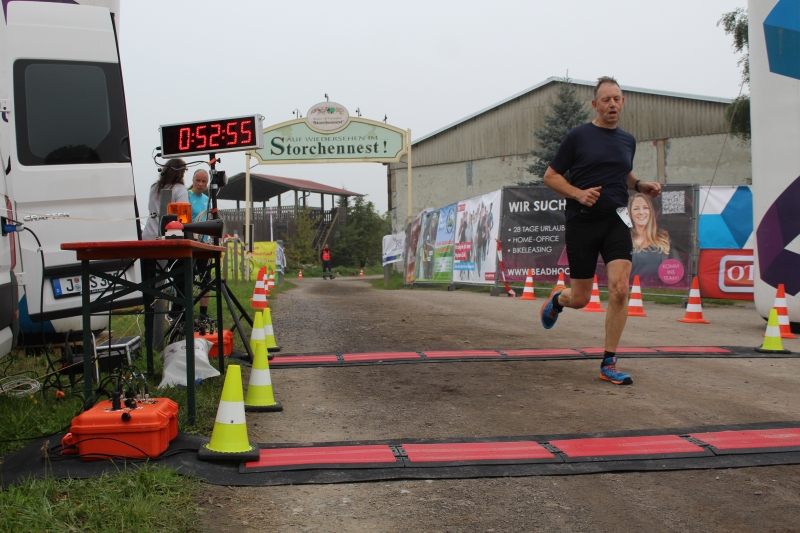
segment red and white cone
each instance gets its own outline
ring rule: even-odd
[[[360,269],[359,277],[363,277],[364,275],[364,271],[363,269],[364,268]]]
[[[266,270],[263,274],[262,279],[262,283],[264,288],[265,296],[267,299],[270,295],[268,284],[268,276]]]
[[[560,272],[559,275],[556,285],[556,287],[561,287],[562,289],[566,289],[564,274],[563,272]]]
[[[275,286],[274,277],[274,271],[270,269],[268,281],[267,286],[267,291],[274,290]]]
[[[267,304],[266,293],[264,285],[263,276],[256,281],[254,292],[252,299],[252,305],[253,309],[258,310],[262,310],[266,308]]]
[[[298,279],[303,279],[302,269],[300,269],[298,273]]]
[[[534,285],[532,275],[532,270],[528,269],[524,288],[523,293],[520,300],[536,300],[534,289]]]
[[[606,312],[601,306],[600,300],[599,289],[597,280],[597,276],[595,274],[594,278],[592,291],[590,300],[586,307],[583,308],[582,311],[587,312],[599,312],[603,313]]]
[[[644,311],[640,283],[640,279],[638,275],[635,275],[631,292],[628,308],[628,317],[645,317],[647,316]]]
[[[704,319],[702,311],[702,301],[700,295],[699,282],[697,277],[694,276],[691,291],[690,289],[689,301],[686,309],[686,313],[684,318],[678,320],[679,322],[705,324],[709,324],[710,322]]]
[[[781,338],[793,339],[798,338],[791,331],[787,305],[786,301],[784,284],[779,284],[776,295],[775,301],[773,306],[777,311]]]

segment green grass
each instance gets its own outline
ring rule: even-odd
[[[388,287],[384,282],[384,278],[382,277],[379,279],[373,279],[369,280],[369,282],[373,288],[385,290],[398,290],[403,288],[403,284],[404,280],[403,274],[392,269],[390,275]]]
[[[31,480],[0,494],[0,531],[72,531],[115,532],[127,530],[145,532],[197,531],[197,509],[192,500],[200,485],[198,481],[180,476],[168,469],[133,465],[116,475],[84,480]],[[67,430],[72,420],[82,409],[83,376],[78,375],[73,389],[65,375],[61,380],[66,397],[57,400],[55,389],[16,396],[0,393],[0,455],[6,455],[48,435]],[[209,436],[212,431],[224,380],[219,378],[205,380],[196,387],[196,424],[189,427],[185,387],[156,388],[161,379],[162,363],[157,352],[154,356],[155,374],[148,379],[151,396],[171,398],[179,403],[179,428],[181,432]],[[41,353],[29,355],[16,351],[0,361],[0,374],[18,379],[25,377],[41,380],[47,374],[48,358]],[[130,335],[143,335],[143,317],[112,313],[111,326],[115,337]],[[229,284],[230,291],[251,314],[250,301],[255,283],[249,282],[238,285]],[[289,281],[271,291],[270,300],[297,286]],[[223,324],[226,329],[233,329],[233,320],[227,306],[223,306]],[[146,367],[144,348],[135,365],[143,371]],[[235,333],[235,348],[243,350],[243,344]],[[249,339],[251,327],[242,319],[246,335]],[[217,304],[212,296],[209,307],[213,314]],[[245,383],[250,369],[245,367],[243,373]],[[51,440],[50,447],[60,444]]]
[[[162,533],[199,531],[198,512],[195,497],[201,486],[201,481],[180,476],[174,471],[162,467],[131,465],[116,474],[90,479],[59,479],[47,478],[27,481],[0,493],[0,531],[46,532],[61,531],[68,532],[117,533],[123,531]]]

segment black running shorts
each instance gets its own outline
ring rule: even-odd
[[[607,215],[592,215],[584,213],[576,214],[566,221],[566,232],[565,239],[570,270],[570,278],[575,279],[592,279],[595,274],[598,258],[598,254],[602,255],[605,265],[614,260],[622,259],[632,261],[633,245],[630,230],[615,212]]]

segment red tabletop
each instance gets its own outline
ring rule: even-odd
[[[220,253],[225,251],[224,247],[216,246],[187,239],[115,241],[101,242],[73,242],[60,244],[62,250],[76,250],[78,260],[138,259],[160,259],[199,258],[204,259],[217,257]]]

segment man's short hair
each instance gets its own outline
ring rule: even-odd
[[[206,174],[208,177],[208,172],[205,170],[201,168],[200,168],[196,170],[195,171],[193,174],[193,179],[197,174],[201,172]]]
[[[597,79],[597,83],[593,91],[594,99],[597,99],[598,92],[600,87],[604,84],[608,83],[616,85],[619,87],[617,80],[613,77],[609,76],[603,76]]]

